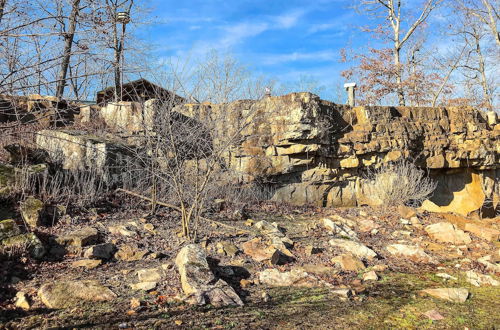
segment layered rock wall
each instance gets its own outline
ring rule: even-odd
[[[422,168],[429,169],[431,175],[439,184],[432,198],[423,204],[426,209],[434,211],[451,211],[467,214],[476,210],[498,212],[500,200],[500,124],[495,113],[484,113],[471,108],[445,107],[352,107],[334,104],[309,93],[294,93],[285,96],[269,97],[259,100],[241,100],[226,104],[187,104],[174,108],[178,113],[194,118],[209,131],[215,147],[231,143],[233,147],[225,154],[225,165],[235,171],[243,182],[259,182],[271,186],[274,192],[273,199],[298,204],[314,204],[320,206],[352,206],[375,203],[365,189],[365,175],[368,169],[376,168],[386,163],[409,158]],[[67,169],[83,167],[103,168],[122,161],[111,155],[123,154],[119,145],[97,139],[80,132],[60,131],[45,131],[37,137],[37,146],[46,150]],[[91,115],[99,115],[116,134],[141,134],[158,121],[160,101],[150,100],[144,104],[127,102],[89,110],[85,120],[92,121]]]
[[[479,209],[487,202],[492,206],[498,206],[500,191],[500,125],[495,115],[491,113],[486,114],[471,108],[385,107],[350,107],[331,103],[309,93],[295,93],[278,97],[271,97],[256,101],[240,101],[223,105],[188,105],[179,110],[188,115],[203,114],[213,122],[218,122],[215,136],[238,135],[239,145],[230,151],[228,163],[247,181],[256,180],[270,184],[276,188],[274,199],[300,204],[312,204],[327,206],[352,206],[372,203],[370,196],[366,196],[363,188],[364,174],[368,168],[375,168],[384,163],[404,159],[413,159],[419,167],[430,169],[430,173],[439,183],[432,199],[424,203],[426,208],[438,211],[442,210],[468,213]]]

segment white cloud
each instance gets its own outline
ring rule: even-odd
[[[305,11],[303,10],[298,10],[290,12],[280,15],[274,17],[274,20],[279,28],[286,29],[290,28],[296,25],[305,13]]]
[[[261,58],[260,63],[267,65],[271,65],[288,62],[303,61],[336,61],[338,58],[338,53],[333,51],[325,50],[327,51],[305,52],[296,52],[285,54],[272,54],[266,55]]]
[[[269,29],[269,24],[260,22],[243,22],[238,24],[226,27],[224,29],[226,33],[225,34],[218,43],[223,47],[230,47],[241,42],[247,38],[256,36],[260,34]]]

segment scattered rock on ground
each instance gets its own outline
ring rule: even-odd
[[[341,297],[342,298],[348,298],[354,295],[354,293],[352,289],[346,288],[338,288],[340,289],[336,289],[332,290],[332,293]]]
[[[6,238],[7,238],[18,235],[21,233],[19,226],[15,223],[15,221],[11,219],[6,219],[8,220],[4,220],[0,221],[0,241]]]
[[[393,244],[386,247],[386,248],[389,253],[395,256],[406,258],[410,260],[415,262],[430,263],[434,263],[434,259],[430,256],[421,248],[417,246],[414,246],[402,244]]]
[[[304,251],[306,256],[310,256],[314,254],[316,254],[320,252],[320,250],[312,245],[307,245],[304,249]]]
[[[298,269],[293,269],[290,271],[281,272],[277,269],[267,269],[260,272],[259,275],[259,279],[260,283],[273,287],[316,287],[323,286],[326,284],[312,276],[306,272],[302,270]]]
[[[137,274],[140,282],[159,282],[162,278],[162,273],[159,269],[153,268],[149,269],[142,269],[137,271]]]
[[[85,252],[84,255],[85,258],[94,259],[101,259],[106,260],[112,258],[114,253],[116,249],[115,245],[111,243],[102,243],[104,244],[100,244],[89,247]]]
[[[477,260],[479,263],[486,267],[486,270],[493,273],[500,273],[500,264],[494,263],[492,256],[488,255],[477,259]]]
[[[362,270],[365,269],[365,266],[361,260],[355,256],[354,256],[350,254],[344,254],[339,256],[333,257],[331,261],[335,263],[338,263],[343,270],[348,271],[353,271],[357,272]]]
[[[20,253],[28,252],[34,259],[41,259],[45,255],[46,251],[44,246],[38,237],[33,233],[23,234],[9,237],[0,241],[0,248],[6,251],[10,251]]]
[[[282,253],[290,257],[294,257],[293,253],[288,249],[293,246],[294,242],[283,233],[275,222],[272,224],[264,220],[263,220],[255,223],[255,228],[259,229],[262,235],[263,235],[269,239],[271,243],[271,245]]]
[[[433,309],[434,310],[430,310],[422,314],[425,316],[429,319],[435,321],[443,320],[444,318],[438,311]]]
[[[426,294],[436,298],[446,300],[452,302],[458,302],[462,303],[466,301],[469,295],[469,291],[464,288],[437,288],[433,289],[427,289],[419,291],[423,294]]]
[[[437,273],[436,276],[442,278],[446,280],[456,280],[454,281],[458,280],[457,278],[446,273]]]
[[[402,205],[401,205],[399,206],[398,207],[398,212],[401,217],[407,219],[409,219],[416,216],[417,214],[416,210],[414,208]]]
[[[145,250],[141,250],[131,245],[124,245],[119,247],[118,251],[114,255],[117,260],[124,261],[137,261],[143,259],[149,251]]]
[[[465,272],[466,280],[466,281],[472,284],[473,285],[478,287],[483,285],[498,286],[500,285],[500,282],[496,280],[492,277],[488,275],[478,274],[480,273],[475,272],[472,270]]]
[[[45,207],[42,201],[33,197],[28,197],[27,199],[21,202],[20,207],[20,212],[23,219],[28,226],[33,229],[38,227],[43,224],[43,216]]]
[[[217,245],[218,253],[227,255],[228,256],[232,257],[236,255],[239,251],[238,247],[232,243],[230,242],[224,241],[226,242],[218,242]]]
[[[130,285],[132,289],[138,291],[140,290],[145,291],[149,291],[155,289],[157,285],[157,282],[138,282],[140,283],[130,284]]]
[[[97,229],[90,227],[86,227],[67,233],[56,238],[56,242],[64,246],[81,247],[97,243],[99,237]]]
[[[375,271],[370,271],[364,274],[363,275],[363,281],[377,281],[379,278]]]
[[[109,226],[108,229],[111,234],[115,235],[119,235],[128,237],[133,236],[137,234],[136,228],[132,226],[118,225],[114,226]]]
[[[279,250],[272,246],[266,245],[260,237],[258,237],[244,243],[241,246],[244,253],[248,255],[253,259],[258,262],[268,261],[273,265],[285,263],[286,259]]]
[[[482,221],[470,219],[456,214],[443,214],[443,217],[448,221],[463,230],[471,233],[483,239],[491,242],[495,242],[500,240],[500,230],[491,227],[486,224]]]
[[[347,225],[339,223],[335,223],[335,222],[328,218],[325,218],[321,221],[323,222],[323,226],[328,230],[334,235],[338,237],[344,237],[348,238],[352,240],[358,240],[358,237],[355,231],[354,231]]]
[[[358,222],[358,227],[361,232],[370,232],[379,228],[379,226],[375,221],[367,219],[365,219]]]
[[[337,268],[323,265],[313,264],[305,264],[300,267],[300,269],[310,274],[321,275],[330,275],[328,276],[334,275],[338,273],[338,269]]]
[[[429,236],[434,239],[438,241],[448,243],[452,243],[458,245],[464,244],[468,244],[472,241],[469,235],[452,224],[447,222],[440,222],[438,223],[426,226],[425,229]]]
[[[24,310],[29,310],[31,307],[31,305],[27,296],[25,293],[20,291],[21,292],[17,292],[16,296],[15,305],[16,307],[21,308]]]
[[[103,286],[96,281],[81,281],[77,280],[73,281],[69,280],[63,281],[56,281],[44,284],[38,291],[38,295],[41,300],[47,307],[57,309],[70,307],[78,304],[83,301],[94,302],[109,301],[114,299],[118,296],[109,289]]]
[[[350,253],[360,258],[364,258],[370,260],[376,257],[377,255],[373,250],[360,243],[345,239],[331,239],[329,242],[330,245],[341,248]]]
[[[185,294],[194,298],[194,302],[204,305],[209,303],[214,306],[222,306],[235,305],[242,306],[243,302],[231,286],[221,279],[217,280],[210,269],[206,257],[204,250],[198,245],[194,244],[190,244],[181,249],[176,258],[176,263],[181,279],[182,288]]]
[[[102,260],[98,259],[81,259],[83,260],[74,261],[71,265],[72,268],[77,268],[81,267],[89,269],[93,269],[99,266],[102,262]]]

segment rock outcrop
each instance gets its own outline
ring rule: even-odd
[[[465,215],[475,213],[492,216],[500,207],[500,124],[497,117],[468,107],[422,107],[350,106],[334,104],[310,93],[294,93],[283,96],[267,97],[260,100],[241,100],[226,104],[187,104],[176,106],[174,112],[194,119],[209,131],[214,145],[222,145],[230,140],[236,144],[225,155],[226,166],[237,173],[241,181],[265,183],[272,187],[274,200],[333,207],[367,205],[378,203],[367,191],[365,176],[368,170],[377,168],[386,163],[411,158],[419,167],[429,169],[430,175],[438,184],[433,196],[421,205],[425,210],[441,212],[455,212]],[[62,164],[63,168],[121,167],[127,148],[119,143],[89,136],[83,132],[65,131],[43,131],[37,139],[37,144]],[[111,104],[94,111],[118,134],[139,134],[151,127],[156,115],[157,101],[153,99],[143,104],[131,102]]]
[[[432,211],[457,212],[465,215],[475,211],[490,212],[500,204],[500,125],[497,118],[471,108],[449,107],[445,108],[364,106],[352,107],[331,103],[309,93],[294,93],[284,96],[270,97],[255,101],[239,101],[222,105],[187,105],[178,110],[187,115],[205,113],[207,117],[219,117],[220,128],[216,129],[215,136],[239,135],[240,144],[228,154],[228,163],[245,180],[271,183],[275,189],[274,199],[300,204],[312,203],[321,206],[352,206],[375,203],[363,191],[363,176],[368,168],[375,168],[386,162],[409,158],[415,159],[417,166],[430,169],[431,175],[439,184],[431,199],[424,203],[425,208]],[[485,200],[494,201],[486,206]]]

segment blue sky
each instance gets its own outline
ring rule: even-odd
[[[367,33],[362,32],[360,27],[373,22],[349,7],[356,1],[348,0],[202,0],[152,0],[147,2],[153,9],[154,23],[141,33],[142,37],[155,45],[156,55],[160,58],[181,58],[202,59],[208,51],[214,49],[221,53],[229,53],[257,75],[263,75],[287,85],[299,80],[301,76],[316,80],[326,89],[320,93],[323,98],[339,101],[338,96],[345,81],[339,74],[347,65],[340,63],[339,49],[349,46],[358,51],[373,47],[380,47],[380,40],[375,40]],[[414,5],[420,1],[413,0],[409,3]],[[439,19],[438,14],[433,20]]]
[[[356,26],[362,23],[363,18],[347,7],[352,1],[336,0],[316,0],[312,1],[296,0],[232,0],[189,0],[185,1],[153,0],[152,5],[157,23],[149,27],[145,37],[155,44],[158,57],[181,57],[188,56],[192,58],[203,57],[208,51],[215,49],[221,53],[230,53],[254,73],[272,78],[284,83],[290,83],[299,79],[300,75],[314,78],[325,86],[324,96],[332,97],[333,89],[343,84],[340,74],[343,66],[339,61],[338,50],[352,41],[353,36],[360,33]]]

